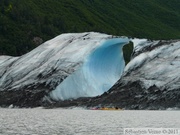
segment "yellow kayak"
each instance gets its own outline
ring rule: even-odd
[[[124,110],[116,107],[115,108],[113,107],[114,108],[102,107],[98,108],[100,107],[96,108],[91,108],[91,110]]]

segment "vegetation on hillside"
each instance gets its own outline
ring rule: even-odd
[[[175,39],[180,38],[180,4],[179,0],[108,0],[27,0],[29,1],[21,0],[0,0],[0,55],[9,55],[18,56],[28,52],[40,44],[62,33],[95,31],[115,35],[121,35],[144,38],[157,39]]]

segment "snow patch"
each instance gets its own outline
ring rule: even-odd
[[[143,39],[135,38],[130,40],[133,42],[134,48],[138,46],[140,46],[144,43],[147,42],[147,39]]]

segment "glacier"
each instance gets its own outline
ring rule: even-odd
[[[50,95],[53,99],[58,100],[62,100],[75,98],[82,97],[91,97],[103,94],[104,92],[108,91],[121,76],[124,69],[125,63],[124,61],[122,49],[123,45],[130,43],[128,38],[115,38],[113,39],[109,39],[101,43],[99,47],[92,51],[92,52],[85,60],[81,68],[71,75],[65,79],[62,83],[58,85],[56,89],[51,92]]]
[[[4,56],[0,56],[0,106],[17,106],[21,107],[52,106],[69,106],[73,105],[78,106],[116,106],[120,108],[131,109],[157,109],[180,108],[180,57],[180,40],[153,40],[132,38],[114,36],[95,32],[87,32],[83,33],[74,33],[62,34],[44,43],[25,55],[18,57]],[[125,67],[123,56],[122,47],[130,42],[133,42],[134,48],[130,61]]]

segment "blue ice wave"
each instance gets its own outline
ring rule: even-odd
[[[105,41],[88,56],[85,61],[81,68],[69,76],[50,93],[51,98],[55,100],[75,99],[79,97],[91,97],[100,95],[109,90],[120,78],[123,72],[125,65],[122,48],[124,45],[129,43],[129,39],[127,38],[115,38],[113,39],[109,39]]]

